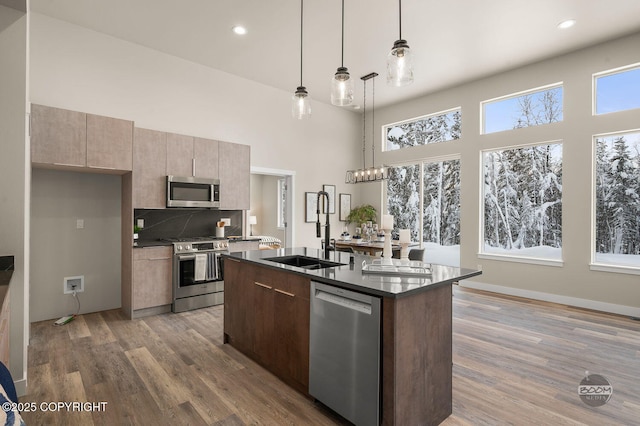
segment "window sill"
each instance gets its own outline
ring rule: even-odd
[[[594,271],[598,271],[616,273],[631,274],[636,275],[640,275],[640,268],[631,266],[613,265],[606,264],[590,263],[590,270]]]
[[[540,258],[520,257],[513,256],[492,254],[482,253],[477,253],[478,258],[483,259],[520,263],[531,264],[556,267],[563,267],[565,263],[561,260],[547,259]]]

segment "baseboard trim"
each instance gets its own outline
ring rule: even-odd
[[[555,303],[576,307],[616,314],[636,318],[640,318],[640,308],[631,306],[621,305],[591,300],[553,294],[490,284],[480,282],[467,279],[459,282],[460,286],[502,294]]]
[[[21,397],[27,394],[27,380],[25,379],[22,379],[14,381],[14,384],[16,389],[16,393],[18,397]]]
[[[131,318],[136,319],[159,314],[167,313],[171,312],[171,304],[165,305],[155,307],[139,309],[133,311]]]

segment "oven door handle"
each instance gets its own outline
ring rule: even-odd
[[[189,254],[185,255],[178,255],[178,260],[180,261],[187,260],[191,260],[195,259],[195,254]]]

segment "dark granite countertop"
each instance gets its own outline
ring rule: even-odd
[[[158,246],[170,246],[173,244],[170,242],[159,240],[138,240],[136,244],[132,247],[137,248],[153,247]]]
[[[266,258],[282,256],[299,255],[323,259],[322,253],[319,249],[305,248],[283,248],[268,250],[257,250],[241,252],[236,252],[225,255],[231,258],[240,259],[278,270],[287,271],[309,277],[313,280],[361,292],[378,296],[395,298],[408,296],[478,275],[483,272],[477,270],[432,264],[432,276],[426,278],[414,277],[402,277],[368,274],[362,274],[362,264],[365,259],[369,262],[374,258],[368,256],[336,251],[330,253],[329,260],[344,264],[343,266],[314,270],[309,270],[297,267],[264,260]],[[350,256],[354,257],[354,263],[350,265]]]

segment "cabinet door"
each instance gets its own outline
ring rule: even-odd
[[[133,122],[114,118],[88,114],[87,119],[87,165],[88,167],[112,170],[131,171],[133,156],[132,150],[133,136]]]
[[[166,207],[166,162],[167,154],[166,133],[157,131],[135,128],[134,130],[133,153],[133,208],[149,208],[153,209]]]
[[[85,167],[86,163],[86,114],[68,110],[32,104],[31,109],[31,161],[35,163]]]
[[[133,300],[132,304],[134,310],[166,305],[171,304],[173,300],[172,289],[172,247],[150,247],[148,248],[134,248],[133,276]]]
[[[190,136],[175,134],[171,133],[167,133],[166,137],[167,145],[167,156],[166,169],[168,175],[184,177],[189,177],[193,176],[193,156],[194,138]]]
[[[219,148],[218,141],[200,138],[194,138],[195,176],[205,178],[219,178]]]
[[[254,301],[254,277],[255,267],[244,262],[227,258],[224,261],[224,299],[224,326],[225,342],[230,343],[240,351],[253,355],[255,318],[253,309]]]
[[[274,288],[270,281],[268,274],[269,271],[264,268],[260,268],[260,272],[254,281],[254,298],[253,311],[255,316],[254,339],[254,351],[257,360],[269,369],[273,370],[275,357],[274,349],[275,349],[274,323],[273,319],[274,315]]]
[[[301,392],[308,392],[309,362],[309,337],[310,317],[309,292],[310,282],[307,278],[292,274],[286,274],[286,286],[277,286],[274,290],[274,327],[276,331],[274,350],[274,367],[281,378]]]
[[[235,209],[242,210],[246,210],[250,209],[250,147],[246,145],[235,144],[226,142],[219,142],[220,188],[220,197],[221,209],[231,210]]]

